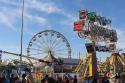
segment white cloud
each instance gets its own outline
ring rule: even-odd
[[[33,15],[28,13],[29,9],[35,10],[34,9],[38,10],[42,12],[45,12],[50,14],[51,13],[58,13],[63,15],[66,16],[66,17],[71,19],[72,21],[73,17],[72,15],[67,13],[62,9],[58,7],[57,6],[55,3],[51,2],[46,2],[35,0],[25,0],[25,9],[24,14],[27,18],[27,20],[35,21],[36,19],[36,22],[45,24],[46,22],[47,24],[47,19],[44,18],[39,16],[33,16]],[[7,0],[1,0],[0,2],[7,3],[5,4],[10,4],[11,6],[15,6],[18,8],[12,8],[14,9],[10,12],[8,13],[11,13],[10,17],[13,17],[11,18],[16,19],[17,15],[19,17],[21,17],[21,9],[22,3],[20,3],[22,2],[18,3],[14,0],[13,1]],[[2,7],[7,11],[9,11],[10,8],[6,7]]]
[[[15,3],[17,2],[12,1],[12,2],[8,0],[1,0],[0,2],[1,2],[15,6],[17,6],[17,8],[13,8],[5,6],[1,6],[0,17],[0,23],[6,26],[10,29],[17,32],[19,31],[17,27],[14,26],[14,23],[17,21],[19,21],[19,20],[16,19],[20,18],[18,19],[22,19],[21,18],[21,10],[22,12],[21,7],[22,4],[21,3],[19,4]],[[39,24],[46,24],[47,23],[47,19],[44,18],[39,16],[33,16],[33,15],[29,13],[27,9],[25,9],[24,14],[24,21],[28,21],[25,23],[28,23],[30,21],[31,22],[35,22]],[[29,34],[30,33],[32,32],[28,32],[28,30],[26,32]],[[26,25],[28,25],[28,24],[23,23]],[[27,27],[28,26],[24,27],[27,28]],[[11,12],[10,10],[11,8]],[[20,22],[22,21],[20,20],[20,21]]]
[[[13,5],[17,5],[15,6],[19,5],[13,0],[9,1],[11,0],[0,0],[1,4],[2,3]]]
[[[35,0],[28,0],[24,3],[26,3],[25,6],[26,7],[30,8],[34,8],[38,10],[43,11],[47,13],[57,13],[61,11],[55,4],[51,2],[47,2],[47,3],[41,1]]]
[[[28,8],[33,9],[33,8],[47,13],[56,13],[62,11],[52,2],[46,2],[35,0],[24,0],[25,4],[24,2],[25,8]],[[10,0],[12,1],[8,0],[1,0],[0,2],[11,5],[12,6],[17,6],[19,8],[23,7],[22,6],[22,4],[23,0],[19,2],[18,2],[15,0]]]
[[[25,3],[25,7],[27,8],[34,9],[44,12],[49,13],[47,14],[54,13],[58,13],[67,17],[68,18],[73,18],[72,14],[70,14],[66,12],[65,12],[63,8],[59,8],[56,4],[57,3],[49,2],[44,2],[36,0],[32,0],[31,2],[31,0],[27,0]]]
[[[35,0],[25,0],[25,3],[24,4],[25,8],[30,9],[34,9],[48,13],[62,13],[63,11],[59,8],[57,7],[55,3],[51,2],[46,2]],[[23,7],[22,6],[22,2],[23,0],[19,3],[17,3],[17,2],[13,0],[14,1],[6,0],[1,0],[0,2],[2,2],[6,4],[9,4],[13,6],[17,6],[19,8]]]
[[[29,12],[25,12],[24,15],[25,20],[24,18],[24,20],[36,22],[40,24],[46,24],[47,23],[47,19],[43,17],[37,16],[32,16],[34,15],[27,13]]]
[[[118,37],[117,47],[121,49],[125,49],[125,36],[124,38],[125,34],[125,31],[121,29],[116,29]]]
[[[39,17],[37,17],[33,19],[37,21],[36,22],[45,24],[47,20],[44,18],[37,16]]]
[[[9,17],[5,14],[1,12],[0,13],[0,24],[4,24],[5,25],[12,30],[15,31],[15,27],[14,27],[12,22],[11,24],[12,20],[10,23],[10,21]]]
[[[35,0],[25,0],[24,18],[24,29],[25,33],[29,34],[30,35],[34,34],[32,33],[34,32],[30,31],[29,27],[27,27],[29,24],[29,22],[33,22],[34,23],[35,21],[35,24],[43,25],[47,25],[49,23],[48,19],[50,18],[46,18],[42,16],[40,16],[35,14],[34,16],[30,11],[37,10],[41,12],[41,13],[45,12],[44,13],[52,14],[50,13],[57,13],[66,17],[68,19],[60,21],[59,23],[63,25],[67,25],[68,27],[68,25],[72,26],[73,24],[74,19],[76,19],[72,16],[73,15],[66,12],[61,8],[60,8],[55,4],[57,3],[51,2],[46,2]],[[11,0],[0,0],[0,2],[2,2],[6,4],[8,4],[13,7],[3,6],[2,6],[0,14],[0,23],[4,24],[5,25],[9,27],[7,28],[9,28],[16,31],[17,32],[21,31],[19,29],[20,25],[18,28],[14,26],[15,22],[19,21],[20,23],[21,21],[21,13],[22,1],[18,1],[18,2],[15,0],[9,1]],[[5,13],[8,12],[7,14]],[[20,22],[19,20],[20,18]]]
[[[17,27],[14,26],[15,22],[17,21],[17,17],[19,17],[21,15],[19,10],[18,10],[15,8],[12,9],[11,7],[4,5],[3,4],[14,5],[18,5],[18,4],[12,1],[4,0],[0,0],[0,4],[2,4],[1,6],[0,7],[0,11],[1,9],[0,14],[0,23],[1,25],[5,25],[5,26],[13,31],[17,32]]]

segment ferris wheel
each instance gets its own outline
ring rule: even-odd
[[[62,58],[71,58],[71,50],[70,45],[66,38],[60,33],[56,31],[52,30],[44,30],[46,31],[42,31],[33,36],[33,37],[30,41],[28,45],[27,52],[27,56],[29,56],[40,59],[43,59],[50,54],[54,57],[57,58],[61,57]]]

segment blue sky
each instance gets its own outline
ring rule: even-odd
[[[125,11],[125,4],[124,6],[125,1],[123,0],[25,0],[24,22],[24,28],[23,49],[23,53],[26,54],[26,48],[28,47],[28,43],[33,36],[34,35],[42,30],[51,29],[55,30],[63,34],[68,40],[71,46],[72,50],[72,56],[75,57],[79,57],[76,55],[80,52],[82,54],[86,53],[85,52],[84,45],[85,41],[77,36],[77,33],[73,31],[73,22],[77,20],[78,18],[78,11],[83,8],[88,10],[97,12],[98,15],[101,15],[111,19],[112,21],[112,27],[116,29],[117,30],[119,41],[118,39],[117,47],[122,49],[125,50],[125,37],[122,35],[125,35],[125,17],[124,19]],[[9,51],[11,52],[20,53],[20,39],[21,19],[21,10],[22,0],[0,0],[0,38],[1,36],[0,43],[0,49],[3,50]],[[98,56],[99,57],[105,58],[106,57],[108,53],[99,53]],[[17,57],[12,56],[3,54],[6,56],[3,56],[4,59],[17,58]]]

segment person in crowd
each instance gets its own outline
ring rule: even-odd
[[[33,77],[31,73],[28,73],[26,77],[27,81],[30,83],[34,83],[35,82]]]
[[[21,81],[20,81],[18,76],[15,76],[15,83],[21,83]]]
[[[102,83],[105,83],[105,77],[102,78]]]
[[[49,79],[49,76],[47,74],[41,81],[41,83],[48,83]]]
[[[94,76],[92,83],[97,83],[97,80]]]
[[[49,76],[49,81],[48,79],[47,83],[56,83],[56,80],[54,78],[50,77]],[[61,82],[60,81],[60,83],[61,83]]]
[[[15,83],[15,81],[14,74],[11,74],[10,81],[10,83]]]
[[[69,79],[65,76],[63,82],[64,83],[69,83]]]
[[[0,74],[0,83],[2,83],[3,79],[2,74]]]
[[[109,78],[103,77],[102,82],[103,83],[110,83],[108,79]]]
[[[117,73],[116,72],[115,81],[117,83],[121,82],[120,81],[120,75]]]
[[[22,74],[22,79],[21,83],[27,83],[26,76],[26,74]]]
[[[48,76],[47,74],[45,77],[45,79],[44,77],[41,81],[41,83],[56,83],[56,82],[53,78]]]
[[[4,75],[2,83],[9,83],[9,82],[5,76]]]
[[[73,81],[73,83],[78,83],[77,76],[75,74]]]
[[[92,75],[91,77],[86,77],[86,83],[92,83],[93,79]]]
[[[6,71],[3,71],[2,74],[2,83],[10,83],[8,77],[7,79],[7,75]]]
[[[63,82],[62,78],[58,76],[57,79],[56,83],[63,83]]]

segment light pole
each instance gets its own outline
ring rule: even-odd
[[[2,50],[0,50],[0,62],[2,62]]]
[[[20,47],[21,47],[20,50],[20,76],[21,74],[21,69],[22,61],[22,57],[23,45],[23,33],[24,23],[23,25],[24,17],[24,0],[23,0],[22,7],[22,15],[21,13],[22,17],[22,21],[21,30],[21,40],[20,44],[21,42]]]

